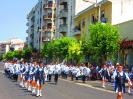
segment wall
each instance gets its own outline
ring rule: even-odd
[[[133,19],[133,12],[132,14],[133,6],[133,0],[112,0],[112,23],[113,25],[121,23],[126,21],[131,20]]]
[[[94,14],[97,18],[98,14],[98,10],[99,12],[98,8],[93,7],[89,7],[87,11],[87,9],[79,13],[75,18],[75,26],[78,26],[79,22],[81,25],[81,34],[88,33],[89,33],[89,23],[90,25],[92,21],[91,16]],[[105,18],[107,18],[107,20],[110,24],[112,20],[111,21],[112,16],[111,18],[112,14],[111,15],[112,10],[112,3],[110,2],[106,2],[106,3],[102,5],[101,4],[100,11],[104,10],[105,12]],[[83,27],[82,25],[84,19],[85,21],[85,26]]]

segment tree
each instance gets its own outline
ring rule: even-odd
[[[14,58],[13,53],[12,51],[8,51],[7,53],[3,54],[2,58],[8,60],[12,60]]]
[[[32,55],[32,50],[29,48],[25,48],[24,50],[23,48],[22,54],[23,56],[22,57],[27,60],[30,60]]]
[[[81,49],[82,45],[82,43],[80,42],[74,41],[76,42],[72,42],[69,46],[68,51],[68,59],[71,60],[72,60],[76,63],[78,63],[82,61],[83,59],[83,54]]]
[[[23,58],[22,57],[22,51],[18,50],[14,50],[16,51],[13,51],[13,57],[19,59]]]
[[[68,55],[68,51],[70,44],[71,46],[73,42],[76,42],[76,39],[68,37],[64,37],[59,39],[55,42],[55,47],[56,55],[60,57],[58,57],[62,62],[63,59],[67,59]]]
[[[101,63],[105,63],[108,59],[111,59],[118,50],[120,45],[119,46],[120,40],[120,35],[117,28],[108,23],[107,24],[97,23],[95,24],[91,24],[89,29],[90,31],[90,37],[88,41],[89,45],[89,48],[91,52],[92,55],[93,53],[93,57],[98,58],[96,59],[100,59]]]
[[[46,63],[47,61],[47,60],[51,61],[53,57],[53,50],[54,52],[53,47],[53,42],[48,42],[47,44],[46,42],[41,50],[41,57],[46,59]]]
[[[68,55],[68,53],[69,45],[73,45],[71,43],[76,41],[76,39],[68,37],[64,37],[62,38],[57,39],[54,41],[52,41],[44,45],[42,51],[41,50],[41,55],[46,58],[47,57],[48,57],[55,61],[60,61],[60,62],[64,60],[65,59],[67,59]]]

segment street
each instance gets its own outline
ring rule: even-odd
[[[40,97],[37,98],[42,99],[116,99],[116,94],[112,92],[108,92],[95,89],[96,88],[91,88],[84,86],[73,83],[68,81],[62,80],[60,79],[58,84],[56,85],[52,83],[50,83],[46,85],[46,89],[43,93],[43,95],[44,96]],[[19,84],[16,82],[11,81],[10,79],[6,78],[2,71],[3,69],[1,64],[0,66],[0,70],[1,68],[0,75],[0,99],[36,99],[37,97],[35,96],[32,95],[30,91],[29,93],[26,89],[19,87]],[[127,95],[124,95],[124,98],[127,99],[132,99],[132,94],[131,96]]]

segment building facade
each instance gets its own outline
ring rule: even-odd
[[[101,1],[96,4],[94,4],[90,6],[86,9],[80,12],[75,16],[74,21],[75,27],[75,31],[73,35],[75,37],[78,39],[79,39],[85,34],[89,36],[89,25],[97,22],[100,21],[104,23],[108,22],[109,23],[118,27],[122,40],[125,40],[124,44],[123,42],[123,47],[125,51],[124,51],[126,55],[126,64],[130,66],[133,64],[133,30],[132,26],[133,24],[133,14],[131,10],[133,9],[133,0],[99,0]],[[118,55],[118,62],[123,63],[124,61],[121,56],[122,55]]]
[[[54,39],[55,31],[55,12],[56,8],[55,10],[56,7],[55,0],[42,0],[42,42],[46,43],[44,42],[46,42]]]
[[[28,29],[26,31],[28,35],[27,39],[28,47],[30,47],[39,51],[41,50],[42,45],[46,42],[51,40],[54,39],[55,29],[55,4],[54,0],[38,0],[38,3],[34,6],[30,12],[27,17],[27,21],[28,21],[26,25],[28,26]]]
[[[0,42],[0,57],[5,53],[9,52],[7,51],[21,50],[24,48],[24,41],[23,40],[14,38],[15,39],[12,39],[5,41]]]
[[[66,36],[71,37],[74,31],[74,16],[79,12],[88,7],[90,4],[89,2],[87,3],[82,0],[56,0],[56,38],[63,37],[61,36]]]
[[[40,31],[39,31],[41,28],[41,11],[42,13],[41,8],[42,10],[41,6],[41,2],[38,2],[35,6],[35,8],[34,6],[28,15],[27,14],[27,19],[28,21],[26,25],[28,26],[28,29],[26,31],[28,35],[27,39],[28,45],[28,47],[34,48],[38,50],[40,49]]]

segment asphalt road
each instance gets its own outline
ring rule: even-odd
[[[38,97],[34,96],[29,92],[25,89],[24,88],[20,88],[17,82],[14,82],[5,77],[3,73],[1,71],[0,73],[0,99],[37,99],[35,98],[44,99],[116,99],[116,94],[111,92],[109,92],[98,90],[94,88],[90,88],[85,86],[80,85],[66,81],[62,80],[59,80],[59,83],[56,85],[52,84],[54,83],[49,84],[48,83],[45,89],[47,90],[43,91],[43,95],[42,97]],[[133,99],[133,96],[125,95],[124,94],[124,99]],[[0,68],[0,69],[4,69],[1,66]],[[1,64],[0,67],[1,65],[2,66]]]

